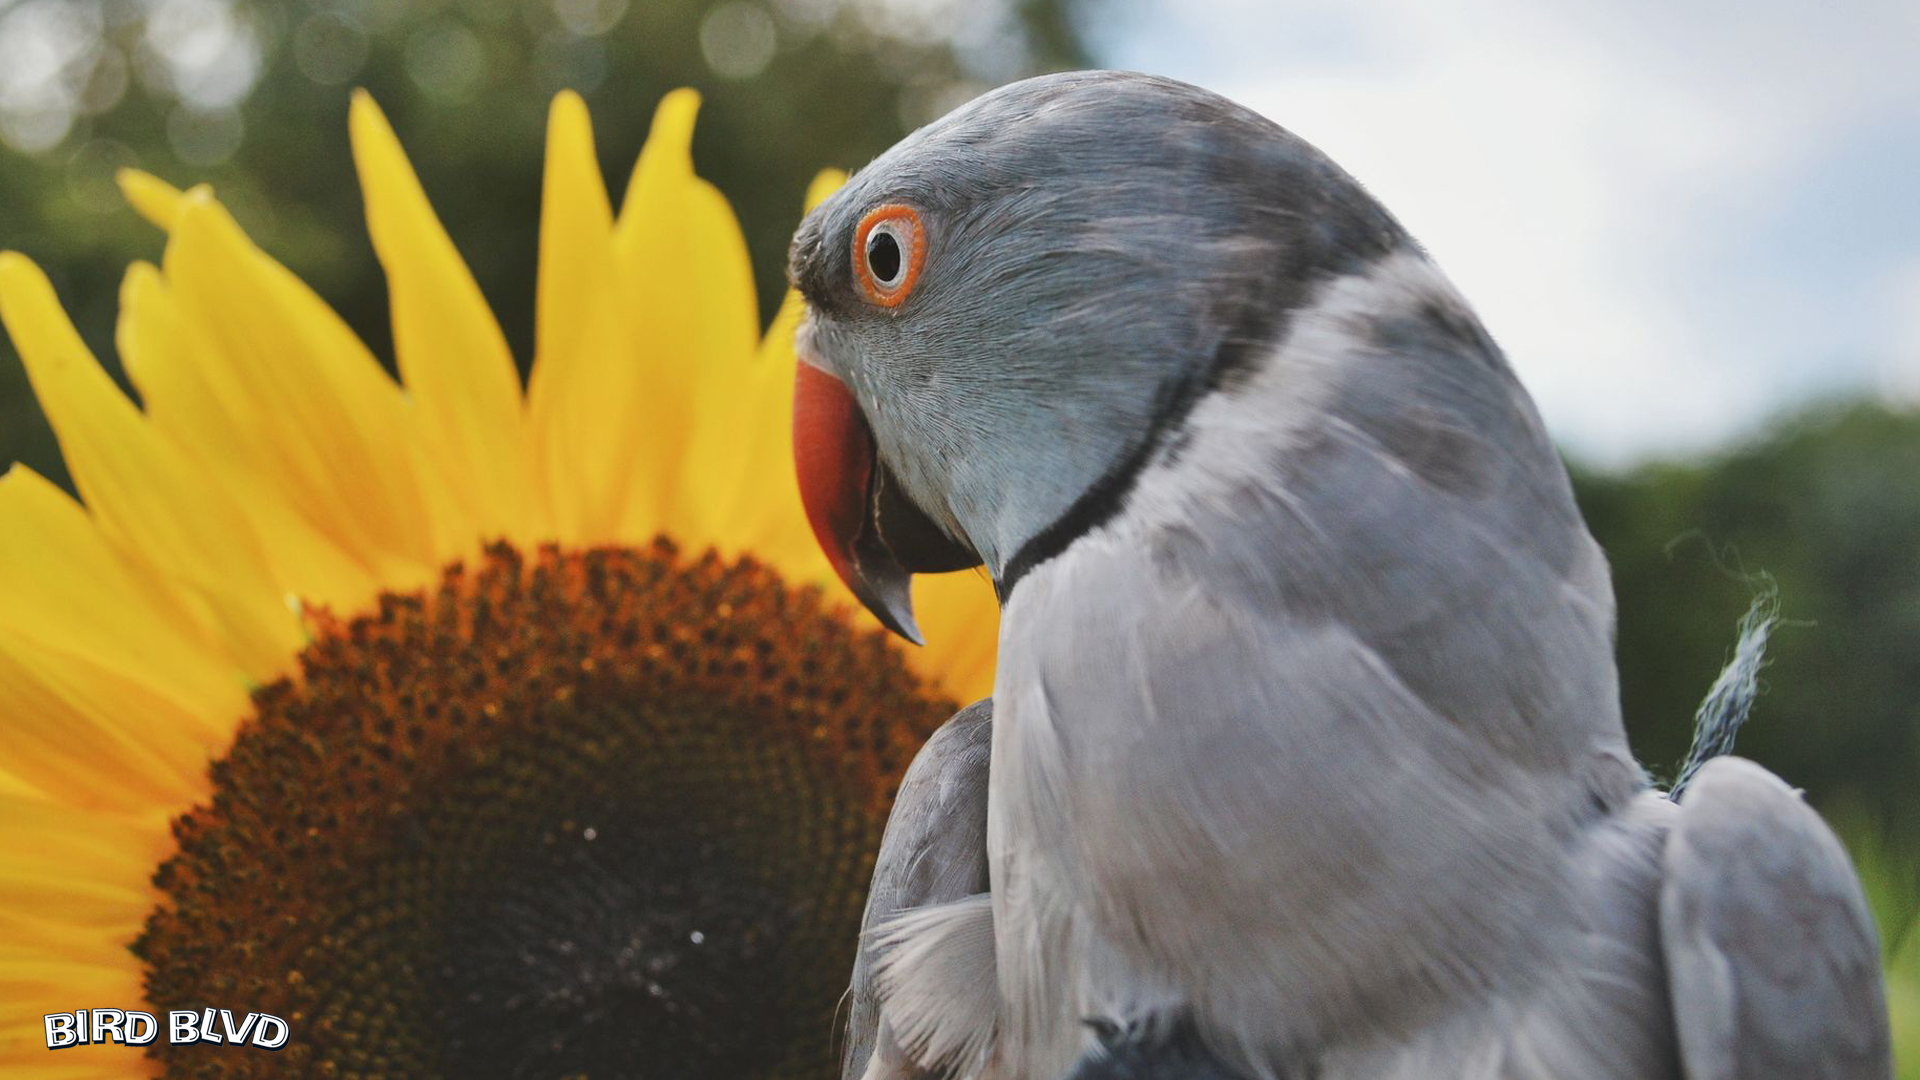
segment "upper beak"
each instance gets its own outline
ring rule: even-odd
[[[963,569],[980,563],[976,554],[951,539],[913,503],[877,456],[872,432],[854,397],[841,381],[812,363],[803,351],[796,369],[793,427],[794,458],[801,497],[812,531],[836,573],[865,607],[889,629],[916,644],[924,644],[913,615],[910,587],[912,573]]]

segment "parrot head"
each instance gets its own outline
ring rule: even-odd
[[[1314,282],[1409,242],[1391,218],[1333,163],[1271,122],[1216,95],[1175,81],[1130,73],[1076,72],[1025,80],[988,93],[908,137],[861,170],[803,221],[792,242],[788,274],[808,306],[799,334],[793,429],[797,476],[812,529],[839,575],[886,626],[918,642],[908,591],[911,574],[985,565],[1004,598],[1022,574],[1113,514],[1144,462],[1167,447],[1196,399],[1244,371],[1250,351],[1271,340]]]

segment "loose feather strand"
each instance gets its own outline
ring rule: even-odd
[[[1779,622],[1777,587],[1767,581],[1739,623],[1739,635],[1732,658],[1717,677],[1696,714],[1693,740],[1669,796],[1673,801],[1680,801],[1701,767],[1712,758],[1731,752],[1739,729],[1745,724],[1759,689],[1759,675],[1766,662],[1766,649],[1772,632]]]

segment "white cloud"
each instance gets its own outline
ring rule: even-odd
[[[1869,122],[1901,121],[1908,137],[1920,137],[1920,65],[1909,62],[1920,6],[1867,0],[1850,17],[1758,2],[1716,15],[1687,5],[1611,5],[1598,12],[1552,14],[1512,0],[1437,5],[1398,0],[1358,7],[1324,0],[1276,5],[1244,0],[1210,0],[1148,12],[1107,45],[1115,61],[1201,82],[1271,116],[1321,147],[1367,185],[1425,243],[1482,314],[1539,400],[1553,430],[1580,454],[1611,461],[1719,442],[1815,387],[1871,384],[1896,320],[1865,320],[1855,308],[1816,310],[1792,301],[1805,275],[1834,272],[1830,250],[1818,267],[1800,250],[1753,248],[1791,214],[1846,216],[1850,207],[1796,202],[1803,179]],[[1848,272],[1884,281],[1863,252]],[[1920,260],[1920,213],[1914,216],[1907,256]]]
[[[1883,296],[1893,345],[1884,359],[1878,374],[1881,387],[1890,397],[1920,406],[1920,257],[1891,274]]]

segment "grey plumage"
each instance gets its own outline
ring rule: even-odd
[[[882,939],[889,921],[905,912],[933,908],[987,893],[989,885],[985,845],[992,702],[989,698],[960,711],[937,731],[915,757],[901,783],[876,862],[863,925],[866,930],[849,988],[849,1011],[842,1075],[852,1080],[864,1075],[876,1054],[883,1075],[900,1075],[912,1071],[891,1025],[882,1023],[876,962],[883,956]],[[985,957],[975,957],[992,976],[990,937]],[[959,1025],[977,1032],[979,1025]]]
[[[905,793],[877,875],[890,880],[940,851],[988,874],[990,903],[878,887],[868,921],[882,928],[856,977],[856,1017],[877,1033],[866,1076],[913,1073],[1053,1080],[1109,1056],[1116,1075],[1359,1078],[1739,1078],[1889,1074],[1872,929],[1845,858],[1820,820],[1749,762],[1706,765],[1683,804],[1649,788],[1629,751],[1618,711],[1609,576],[1531,401],[1467,304],[1390,216],[1322,155],[1268,122],[1199,89],[1144,76],[1078,72],[1004,87],[901,143],[815,212],[795,239],[792,274],[811,302],[802,355],[850,389],[886,468],[930,521],[980,556],[1005,596],[982,841],[974,802],[952,813]],[[924,280],[903,306],[865,307],[848,286],[851,227],[872,205],[916,204],[931,236]],[[1762,960],[1792,960],[1826,975],[1793,984]],[[990,1026],[978,1018],[981,973],[995,980]],[[1792,1045],[1746,1034],[1768,1024],[1806,1036]],[[915,923],[901,908],[954,902]],[[919,944],[912,974],[886,967]],[[1750,853],[1759,821],[1774,846]]]
[[[1398,225],[1324,157],[1263,119],[1194,88],[1163,80],[1080,71],[1002,88],[915,134],[870,164],[803,222],[792,243],[791,276],[810,304],[801,349],[849,385],[867,415],[881,456],[926,514],[979,553],[1004,589],[1014,584],[1020,550],[1062,523],[1075,524],[1106,491],[1102,477],[1124,481],[1204,392],[1239,375],[1317,280],[1408,243]],[[938,250],[908,308],[878,309],[862,303],[854,289],[849,239],[864,212],[883,201],[918,205]],[[1044,439],[1049,468],[1036,470],[1031,442]]]
[[[1660,922],[1682,1060],[1688,1080],[1754,1080],[1778,1076],[1822,1080],[1886,1075],[1889,1048],[1875,939],[1860,923],[1866,901],[1845,853],[1823,822],[1779,779],[1748,760],[1719,757],[1704,764],[1666,845]]]

